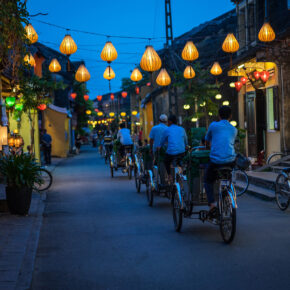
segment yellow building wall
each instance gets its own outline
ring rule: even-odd
[[[19,129],[18,126],[18,122],[13,118],[13,114],[9,114],[9,127],[10,131],[18,130],[24,141],[24,147],[23,145],[24,152],[27,152],[27,146],[31,146],[31,133],[32,123],[29,119],[28,114],[23,112],[21,116],[20,127]],[[40,163],[40,147],[39,132],[38,119],[38,115],[36,111],[35,113],[31,113],[32,119],[33,121],[34,119],[34,149],[35,157]]]
[[[68,156],[69,150],[69,142],[70,138],[69,127],[69,119],[66,114],[55,111],[49,108],[47,108],[44,112],[44,125],[47,132],[52,138],[52,156],[61,157],[63,158]]]
[[[153,119],[153,113],[152,102],[148,102],[146,105],[144,112],[144,139],[149,139],[149,135],[152,128],[154,124]]]

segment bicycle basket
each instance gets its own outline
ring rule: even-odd
[[[251,164],[250,160],[245,156],[241,155],[243,154],[238,153],[236,157],[235,163],[237,167],[244,170],[248,169]]]

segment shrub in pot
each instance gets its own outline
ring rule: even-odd
[[[11,155],[5,156],[0,159],[0,172],[5,179],[6,183],[6,197],[9,210],[12,214],[17,214],[24,215],[28,214],[30,206],[32,193],[32,189],[35,183],[41,184],[42,182],[41,176],[39,171],[40,167],[37,163],[33,156],[26,154],[22,154],[20,155]]]

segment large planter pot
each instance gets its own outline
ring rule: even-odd
[[[10,213],[13,214],[26,215],[28,214],[31,202],[32,194],[32,189],[27,187],[20,188],[16,187],[7,186],[6,189],[6,195],[7,203]]]

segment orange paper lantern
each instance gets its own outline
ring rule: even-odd
[[[233,53],[239,50],[239,44],[237,40],[234,35],[235,34],[229,33],[223,43],[222,48],[223,51],[229,53]]]
[[[47,108],[46,104],[40,104],[40,106],[39,104],[37,108],[42,111],[43,111]]]
[[[123,98],[126,98],[127,96],[127,92],[125,91],[124,90],[121,94]]]
[[[237,92],[239,92],[241,89],[243,85],[241,81],[237,81],[236,83],[235,81],[235,87]]]
[[[89,99],[89,95],[84,95],[83,97],[85,101],[88,101]]]
[[[140,64],[141,68],[145,71],[152,72],[156,71],[160,69],[162,65],[162,62],[158,54],[154,49],[153,47],[149,45],[146,49],[142,57]]]
[[[211,74],[215,76],[217,76],[221,74],[222,74],[222,69],[219,63],[217,62],[215,62],[212,67],[210,71]]]
[[[98,95],[97,98],[98,101],[101,101],[102,99],[102,95]]]
[[[275,33],[273,29],[269,23],[264,23],[262,27],[259,32],[258,37],[260,41],[265,42],[270,42],[274,40],[275,40]]]
[[[114,100],[114,96],[113,92],[110,96],[110,99],[113,100]]]
[[[270,75],[268,71],[264,71],[260,72],[260,77],[265,84],[268,80]]]
[[[187,41],[187,42],[182,52],[182,58],[187,61],[191,62],[195,60],[199,57],[199,53],[196,47],[192,41]]]
[[[77,95],[76,93],[71,93],[71,95],[70,95],[72,99],[74,99],[78,96]]]

